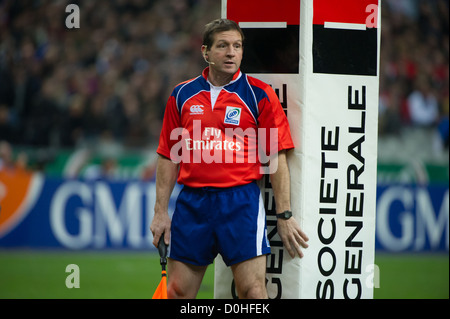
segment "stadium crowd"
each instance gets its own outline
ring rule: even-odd
[[[22,144],[43,147],[74,147],[86,142],[101,139],[119,141],[128,146],[140,146],[155,143],[159,135],[165,103],[175,84],[200,73],[205,64],[200,55],[203,26],[212,19],[220,14],[220,1],[196,0],[130,0],[63,1],[43,0],[39,1],[7,0],[0,3],[0,138],[15,144]],[[80,29],[67,29],[65,23],[66,16],[65,7],[70,3],[77,3],[80,9]]]
[[[380,77],[380,85],[379,132],[381,136],[388,134],[400,134],[404,127],[411,126],[436,131],[439,135],[443,147],[448,149],[449,127],[449,0],[386,0],[382,9],[382,23]]]
[[[200,73],[205,66],[200,52],[202,27],[209,21],[220,16],[220,0],[107,0],[85,1],[27,0],[0,0],[0,139],[12,144],[39,147],[68,148],[102,140],[118,141],[128,147],[141,147],[157,143],[166,100],[175,84]],[[437,130],[448,148],[449,74],[449,0],[385,0],[382,9],[382,36],[380,78],[380,135],[398,134],[404,126],[414,126]],[[68,29],[65,24],[66,14],[65,7],[70,3],[78,4],[80,9],[80,29]]]

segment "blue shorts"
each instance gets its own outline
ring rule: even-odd
[[[213,262],[217,254],[221,255],[226,265],[229,266],[265,254],[270,254],[270,245],[267,239],[266,216],[260,190],[256,183],[253,182],[245,185],[228,188],[214,188],[210,187],[198,188],[183,187],[177,199],[175,211],[172,218],[171,231],[171,239],[168,255],[172,259],[199,266],[206,266]]]

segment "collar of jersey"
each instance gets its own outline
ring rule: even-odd
[[[227,84],[222,87],[224,87],[231,84],[235,83],[240,78],[242,74],[239,68],[238,70],[233,76],[232,80]],[[208,79],[209,71],[209,67],[207,67],[203,70],[202,74],[203,78],[211,85],[213,86],[212,83],[210,83]]]

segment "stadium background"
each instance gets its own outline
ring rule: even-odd
[[[166,100],[174,85],[200,73],[205,65],[199,51],[203,26],[211,20],[220,16],[220,1],[198,0],[32,1],[0,1],[0,174],[2,183],[7,183],[5,175],[16,181],[32,175],[42,192],[23,220],[6,232],[6,210],[0,211],[0,298],[149,298],[159,280],[159,265],[148,229],[151,213],[155,152]],[[448,195],[449,173],[448,146],[448,53],[449,2],[444,0],[387,0],[382,2],[382,35],[380,79],[378,187],[378,206],[389,207],[379,213],[390,219],[378,229],[389,229],[393,233],[377,232],[376,263],[379,267],[379,288],[375,289],[375,298],[448,298]],[[48,223],[56,197],[64,192],[60,189],[78,194],[93,209],[95,226],[89,235],[76,237],[82,230],[81,222],[75,216],[90,214],[76,210],[82,205],[73,198],[66,201],[76,208],[66,211],[66,230],[50,236],[58,222]],[[64,283],[68,274],[64,270],[68,264],[79,264],[81,289],[67,289]],[[80,6],[80,29],[67,29],[65,8],[70,2]],[[213,283],[211,266],[198,298],[212,298]],[[112,208],[100,218],[98,208]],[[136,211],[146,216],[129,215],[128,210]],[[0,201],[6,197],[4,189],[0,187]],[[140,236],[129,235],[135,226]],[[118,220],[126,223],[122,227],[115,225]]]

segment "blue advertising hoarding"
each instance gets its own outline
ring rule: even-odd
[[[449,251],[449,190],[448,186],[440,185],[420,186],[414,185],[387,185],[377,187],[376,243],[376,249],[396,252],[411,251],[409,252],[424,251]]]
[[[79,249],[102,249],[106,248],[153,249],[150,225],[153,215],[153,209],[155,201],[155,183],[136,180],[123,182],[114,182],[102,180],[90,181],[74,179],[47,178],[36,174],[32,177],[34,181],[29,183],[27,195],[22,200],[21,205],[11,205],[8,201],[8,195],[2,199],[2,214],[8,214],[0,220],[0,247],[62,248]],[[14,190],[3,183],[3,187],[10,191],[5,194],[11,194]],[[11,212],[5,212],[11,206],[19,208]],[[172,200],[170,210],[173,210],[174,204]]]
[[[155,201],[155,181],[128,180],[115,182],[104,180],[91,181],[78,179],[49,178],[39,174],[32,174],[27,176],[15,176],[13,180],[0,175],[0,247],[10,247],[86,249],[154,249],[152,242],[153,238],[149,228],[153,217],[153,209]],[[449,252],[449,190],[448,185],[419,186],[400,184],[377,186],[376,248],[378,251],[403,252],[430,251]],[[176,187],[169,207],[170,213],[174,209],[176,193],[180,190]]]

